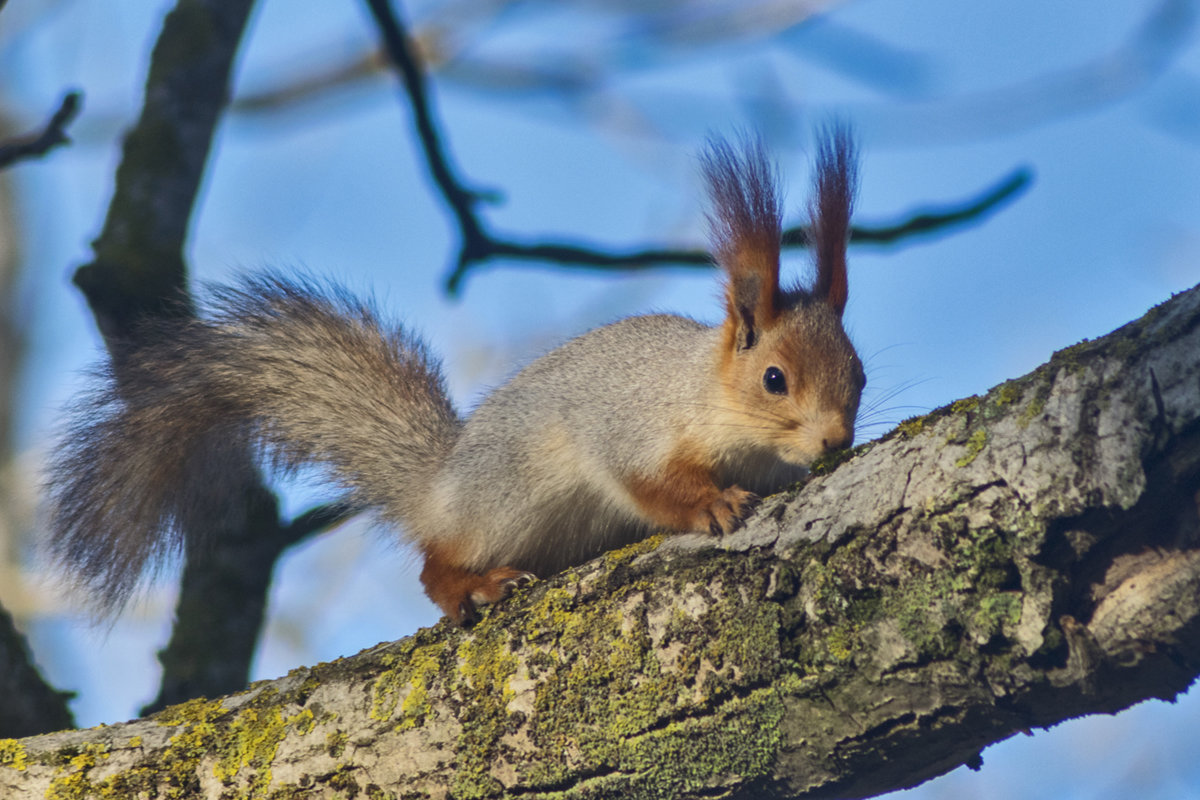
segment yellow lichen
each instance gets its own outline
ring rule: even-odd
[[[421,726],[430,712],[429,691],[430,680],[440,673],[442,656],[445,650],[445,643],[439,642],[434,644],[414,648],[409,658],[406,671],[408,675],[407,683],[409,688],[400,705],[401,720],[398,726],[399,730]]]
[[[848,662],[853,654],[854,637],[849,630],[842,628],[836,628],[825,638],[828,653],[836,662]]]
[[[249,708],[241,712],[230,727],[228,745],[223,755],[213,767],[213,775],[226,784],[230,784],[243,768],[251,768],[255,772],[250,786],[256,791],[265,788],[270,783],[270,764],[273,759],[279,742],[282,738],[287,724],[278,708],[262,709]]]
[[[1043,412],[1045,404],[1045,398],[1038,396],[1033,399],[1026,407],[1017,420],[1018,424],[1021,428],[1025,428],[1038,416]]]
[[[544,591],[526,611],[524,629],[530,639],[536,640],[548,636],[569,638],[568,628],[578,624],[578,619],[574,613],[575,593],[562,586],[552,586]]]
[[[311,732],[315,724],[312,711],[306,708],[285,718],[278,705],[267,705],[276,702],[276,691],[267,689],[255,700],[263,706],[243,708],[237,715],[222,738],[224,742],[220,757],[213,767],[213,775],[228,785],[245,770],[249,771],[248,789],[251,794],[264,791],[271,783],[272,776],[271,769],[279,744],[290,731],[295,731],[301,735]]]
[[[966,443],[966,452],[959,458],[955,462],[956,466],[961,468],[970,465],[984,448],[987,441],[987,434],[985,430],[979,429],[972,434],[968,439]]]
[[[979,398],[976,396],[971,396],[954,402],[950,407],[951,413],[964,413],[973,411],[977,409],[979,405]]]
[[[391,719],[399,699],[399,690],[406,682],[400,670],[394,669],[387,669],[380,673],[371,686],[372,704],[369,714],[372,719],[384,721]]]
[[[272,687],[262,687],[233,709],[226,708],[223,702],[198,698],[166,709],[151,718],[158,724],[176,729],[164,747],[145,762],[99,778],[94,774],[98,765],[110,756],[108,744],[66,748],[43,763],[57,764],[59,769],[45,795],[48,800],[123,800],[150,797],[166,800],[185,800],[199,794],[204,767],[211,765],[212,775],[233,788],[231,796],[246,797],[267,796],[272,781],[270,768],[282,739],[292,731],[304,736],[315,729],[317,721],[312,710],[306,707],[285,718],[280,709],[296,699],[292,692],[281,697]],[[118,748],[140,748],[144,742],[140,736],[131,737]],[[282,791],[270,790],[270,797],[288,797],[286,786]],[[13,750],[9,760],[15,764],[21,752]],[[0,760],[6,751],[0,740]]]
[[[343,731],[332,731],[326,735],[326,749],[330,757],[334,759],[340,759],[344,752],[348,737]]]
[[[927,418],[925,415],[920,417],[914,417],[904,421],[899,424],[896,429],[898,433],[906,438],[913,438],[923,432]]]
[[[25,749],[21,742],[15,739],[0,739],[0,766],[7,767],[21,771],[25,770],[27,763],[27,754]]]
[[[316,724],[316,721],[313,713],[309,708],[305,708],[285,720],[287,724],[294,730],[301,735],[305,735],[312,732]]]
[[[1003,384],[998,388],[996,395],[996,405],[1003,406],[1009,405],[1017,401],[1020,397],[1021,393],[1014,382],[1010,381]]]
[[[476,625],[470,636],[463,639],[457,650],[459,667],[455,689],[462,695],[465,711],[457,748],[458,758],[456,771],[451,783],[451,795],[460,798],[486,797],[498,793],[501,788],[492,771],[501,737],[508,731],[509,704],[516,695],[510,683],[519,663],[510,646],[508,621],[497,621],[494,613]]]
[[[109,758],[107,745],[91,743],[83,746],[81,750],[74,752],[59,769],[57,774],[46,791],[45,800],[81,800],[87,798],[104,796],[105,782],[96,785],[90,778],[90,773],[100,760]]]
[[[220,700],[211,701],[203,697],[198,697],[167,708],[162,711],[154,718],[159,724],[170,726],[208,723],[225,712],[225,708]]]
[[[627,563],[644,554],[654,551],[661,545],[665,538],[663,534],[656,534],[623,547],[605,553],[605,560],[610,568],[623,563]]]

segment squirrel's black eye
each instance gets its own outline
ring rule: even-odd
[[[787,394],[788,389],[787,385],[787,381],[782,371],[777,367],[771,366],[766,369],[763,378],[763,384],[765,389],[772,394]]]

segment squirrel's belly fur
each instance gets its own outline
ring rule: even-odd
[[[262,453],[283,470],[315,464],[359,506],[373,509],[413,540],[425,559],[421,579],[429,595],[453,620],[471,620],[479,605],[497,601],[533,574],[547,575],[658,530],[724,533],[738,526],[760,495],[794,482],[813,457],[850,444],[863,383],[862,366],[840,323],[847,296],[845,250],[856,173],[850,136],[835,130],[818,151],[810,237],[817,260],[813,287],[784,289],[779,283],[780,202],[772,168],[759,143],[747,142],[741,152],[716,141],[703,158],[715,258],[726,274],[724,321],[715,328],[672,314],[632,317],[591,331],[538,358],[489,395],[465,421],[454,412],[437,362],[416,337],[382,321],[372,307],[337,287],[265,274],[210,293],[205,311],[149,322],[75,405],[49,466],[49,519],[54,552],[102,612],[118,610],[148,567],[220,515],[253,470],[249,454]]]

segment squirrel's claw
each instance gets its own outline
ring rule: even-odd
[[[496,603],[506,598],[519,588],[529,585],[537,579],[533,573],[509,567],[498,567],[478,576],[467,595],[459,600],[455,621],[464,626],[470,626],[480,619],[479,607]]]
[[[733,486],[721,491],[706,510],[710,521],[709,532],[715,536],[728,534],[737,529],[762,500],[759,496],[746,490]]]
[[[476,602],[488,604],[497,602],[509,596],[517,589],[533,583],[536,579],[535,574],[525,571],[519,571],[509,567],[502,567],[488,571],[483,577],[485,583],[472,592],[471,599]]]
[[[497,602],[511,595],[515,590],[536,580],[536,576],[530,572],[507,566],[497,567],[481,573],[456,564],[445,558],[442,550],[430,548],[425,551],[425,563],[420,577],[429,596],[451,620],[460,625],[469,625],[479,620],[481,607]]]
[[[458,606],[456,614],[450,615],[454,622],[463,627],[470,627],[479,621],[480,617],[478,609],[475,603],[469,597],[465,597],[461,601]]]

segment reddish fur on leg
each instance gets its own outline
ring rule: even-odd
[[[735,486],[721,489],[714,482],[711,471],[696,458],[682,450],[667,462],[659,475],[630,480],[626,486],[641,510],[656,523],[673,530],[708,532],[718,535],[731,532],[752,509],[758,498],[752,493]]]
[[[481,573],[470,570],[456,564],[446,554],[448,548],[424,547],[425,560],[420,579],[428,596],[453,622],[460,625],[469,624],[478,618],[478,607],[497,602],[511,594],[517,588],[536,579],[532,573],[509,567],[497,567]]]

